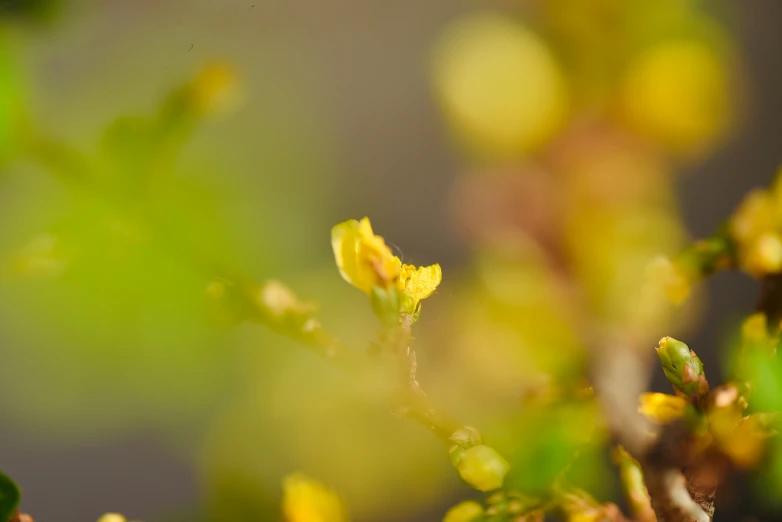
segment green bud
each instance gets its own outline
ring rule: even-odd
[[[446,514],[442,522],[471,522],[476,520],[483,515],[483,508],[477,502],[471,501],[464,501],[451,508]]]
[[[377,286],[373,286],[370,295],[371,304],[374,312],[384,327],[389,328],[399,323],[400,311],[402,308],[402,296],[397,288],[391,287],[387,289]]]
[[[491,447],[483,445],[476,445],[464,451],[456,467],[463,480],[480,491],[489,491],[500,488],[510,467],[509,463]]]
[[[705,375],[703,364],[694,352],[684,343],[669,337],[663,337],[656,348],[663,368],[664,374],[677,392],[689,398],[699,398],[704,396],[708,393],[709,387]]]

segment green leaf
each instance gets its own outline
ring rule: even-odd
[[[20,500],[20,492],[18,486],[8,477],[4,474],[0,472],[0,522],[7,522],[13,515],[16,511]]]

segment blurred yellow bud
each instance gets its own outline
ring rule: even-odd
[[[106,513],[98,519],[98,522],[126,522],[126,518],[122,515],[115,513]]]
[[[775,217],[774,204],[767,191],[758,189],[747,194],[731,218],[729,224],[731,234],[735,240],[742,244],[749,243],[760,235],[773,229],[775,224]]]
[[[678,153],[689,155],[702,153],[724,135],[732,119],[730,76],[728,64],[720,54],[705,43],[693,40],[667,41],[649,48],[633,61],[622,82],[620,93],[621,110],[628,124],[637,131]]]
[[[232,108],[237,103],[239,96],[239,80],[237,72],[230,64],[223,62],[214,62],[206,65],[200,70],[190,84],[190,99],[197,112],[204,113],[224,112]]]
[[[481,505],[474,501],[464,501],[451,508],[446,514],[442,522],[470,522],[476,519],[482,515],[484,511]]]
[[[480,491],[490,491],[501,487],[505,477],[510,467],[509,463],[491,447],[483,445],[476,445],[463,452],[457,466],[460,475],[463,480]]]
[[[413,313],[417,307],[420,301],[432,295],[442,280],[442,271],[439,264],[423,267],[416,267],[412,265],[403,264],[397,259],[401,266],[400,276],[396,284],[397,288],[402,292],[410,296],[412,300],[410,304],[412,309],[405,312]]]
[[[764,342],[767,338],[767,319],[766,314],[758,312],[751,315],[743,321],[741,328],[742,340],[749,342],[756,343]]]
[[[662,289],[667,299],[674,304],[680,304],[688,298],[692,290],[692,284],[685,274],[666,256],[657,256],[647,265],[646,272],[647,281],[651,284]]]
[[[331,242],[337,266],[341,275],[346,281],[369,295],[374,285],[386,289],[396,282],[400,274],[400,263],[387,246],[383,238],[374,234],[369,219],[365,217],[361,221],[349,220],[332,227]]]
[[[744,247],[740,253],[740,262],[742,267],[749,273],[753,275],[760,276],[771,273],[776,273],[782,270],[782,239],[778,234],[772,233],[765,233],[756,238],[750,243]]]
[[[688,403],[687,398],[661,393],[642,393],[639,399],[639,406],[638,411],[653,423],[660,424],[666,424],[682,416]]]
[[[554,58],[541,40],[513,19],[499,14],[485,12],[470,15],[457,21],[446,30],[436,45],[434,65],[434,86],[444,113],[456,136],[474,151],[489,157],[504,157],[522,154],[543,145],[563,123],[567,110],[567,98],[563,80]]]
[[[349,518],[341,501],[337,495],[321,483],[301,474],[293,474],[286,477],[283,482],[283,502],[282,506],[285,522],[347,522]]]
[[[279,319],[291,314],[296,314],[311,311],[314,305],[300,302],[296,295],[285,285],[281,282],[276,280],[269,280],[260,288],[259,295],[260,303],[274,318]]]

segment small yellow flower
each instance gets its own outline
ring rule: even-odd
[[[420,301],[432,295],[442,280],[442,271],[439,264],[423,267],[416,267],[412,265],[403,264],[397,259],[401,266],[401,272],[396,284],[397,288],[403,293],[409,295],[412,299],[412,310],[407,310],[412,313],[416,309]]]
[[[341,501],[337,495],[321,483],[301,474],[287,475],[283,482],[283,513],[286,522],[347,522],[349,518]]]
[[[400,274],[400,263],[387,246],[383,238],[374,234],[369,219],[365,217],[361,221],[349,220],[332,227],[332,246],[336,262],[341,275],[346,281],[369,295],[374,285],[387,289],[397,282]]]
[[[480,504],[474,501],[464,501],[451,508],[446,514],[442,522],[470,522],[479,518],[483,513],[483,509]]]
[[[682,416],[687,405],[688,401],[682,397],[660,393],[642,393],[639,399],[639,406],[638,411],[655,424],[666,424]]]

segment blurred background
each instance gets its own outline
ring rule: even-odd
[[[703,2],[613,0],[364,2],[353,0],[168,0],[48,2],[0,0],[0,466],[23,486],[24,509],[40,520],[83,522],[113,510],[144,521],[278,520],[281,476],[299,470],[325,481],[345,499],[356,521],[439,521],[449,505],[470,495],[451,469],[439,442],[419,427],[392,417],[388,408],[315,355],[256,326],[214,324],[203,299],[208,278],[240,272],[258,280],[277,277],[320,306],[323,322],[345,341],[361,347],[375,334],[375,319],[361,294],[343,283],[333,263],[328,237],[333,223],[366,216],[406,262],[443,265],[444,283],[427,304],[418,326],[420,379],[435,400],[502,439],[500,425],[527,392],[540,392],[540,375],[571,375],[570,363],[584,353],[583,329],[649,353],[661,336],[677,334],[699,353],[714,380],[727,374],[723,365],[736,324],[753,306],[757,289],[752,279],[737,273],[718,275],[683,313],[639,307],[643,267],[655,253],[673,254],[688,238],[711,234],[751,188],[769,183],[779,167],[782,129],[782,4],[774,0]],[[726,489],[714,520],[774,519],[761,482],[750,476]],[[595,471],[602,497],[616,498],[615,480]],[[669,391],[660,371],[650,387]]]

